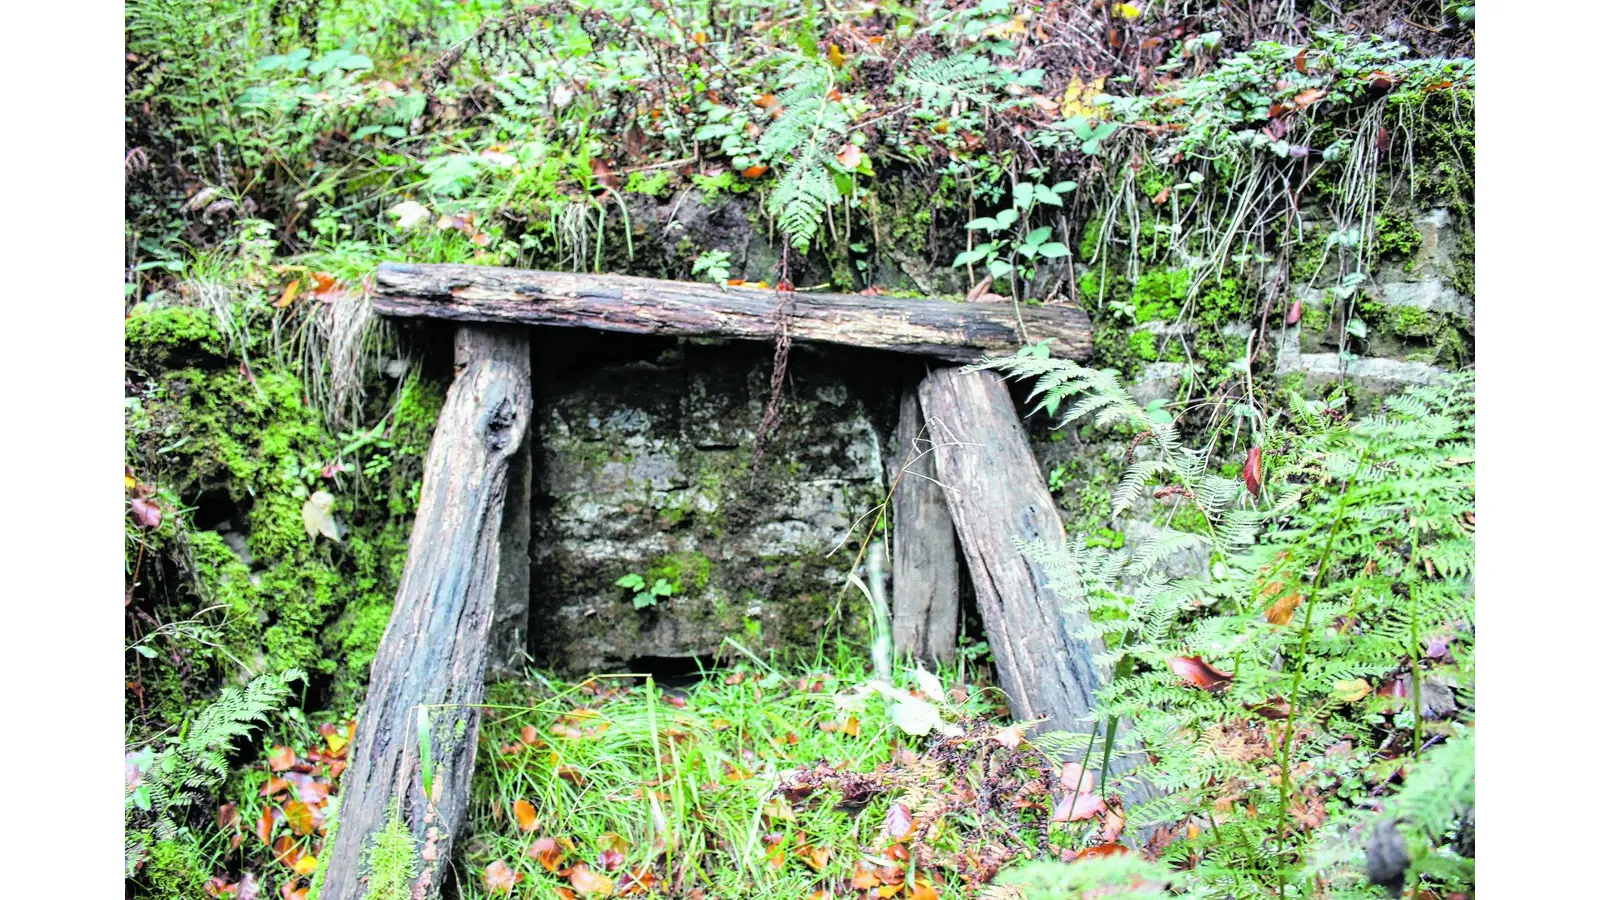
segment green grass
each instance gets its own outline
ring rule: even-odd
[[[881,697],[868,696],[855,712],[840,707],[870,676],[866,657],[841,650],[836,657],[784,672],[749,662],[711,673],[692,686],[664,691],[653,682],[612,675],[570,684],[533,675],[528,680],[491,685],[477,769],[471,825],[460,881],[462,898],[502,896],[485,889],[484,871],[498,859],[523,876],[515,896],[554,896],[570,879],[549,871],[529,854],[538,838],[555,838],[566,851],[558,872],[580,862],[616,881],[621,894],[625,872],[651,871],[659,892],[681,897],[698,887],[706,897],[795,898],[848,884],[860,859],[888,851],[882,828],[891,798],[882,794],[858,809],[846,809],[826,790],[790,804],[777,789],[785,771],[826,761],[839,771],[867,772],[889,761],[899,748],[921,744],[892,725]],[[998,694],[969,688],[972,698],[953,711],[964,716],[986,711]],[[534,831],[522,831],[512,810],[518,799],[533,803],[539,821]],[[607,871],[599,863],[607,847],[622,850],[622,863]],[[938,896],[966,896],[953,886]]]

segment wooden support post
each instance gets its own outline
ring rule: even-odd
[[[917,381],[911,379],[903,389],[888,480],[895,485],[892,499],[893,613],[892,633],[896,650],[912,656],[930,666],[954,659],[959,601],[959,566],[954,529],[937,476],[931,436],[925,429]]]
[[[523,442],[531,412],[531,389],[527,375],[528,343],[524,330],[468,327],[471,360],[451,385],[430,447],[421,499],[392,616],[378,648],[347,771],[343,775],[337,837],[324,861],[323,900],[359,900],[365,892],[362,856],[395,808],[419,844],[420,869],[411,896],[438,898],[454,840],[464,833],[478,731],[478,718],[501,553],[500,538],[510,459]],[[432,796],[426,796],[419,759],[418,710],[426,705],[431,722]]]
[[[946,501],[966,558],[991,649],[1015,720],[1048,719],[1044,729],[1083,730],[1094,692],[1105,676],[1091,664],[1091,656],[1103,647],[1072,637],[1085,623],[1082,616],[1065,613],[1039,565],[1020,554],[1013,540],[1040,540],[1065,548],[1065,531],[1003,379],[992,371],[963,372],[946,368],[931,374],[919,388]]]
[[[506,489],[500,532],[500,557],[485,675],[488,680],[516,676],[522,669],[528,644],[531,568],[529,549],[532,525],[530,503],[532,487],[533,441],[526,438],[510,457],[507,468]],[[497,359],[519,370],[524,378],[531,379],[530,341],[524,329],[514,326],[476,326],[457,329],[454,350],[456,372],[464,371],[475,359]]]

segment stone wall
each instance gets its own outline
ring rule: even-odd
[[[762,343],[591,336],[553,332],[543,336],[545,371],[536,381],[533,462],[531,650],[537,664],[570,671],[601,671],[716,654],[728,637],[751,649],[813,646],[830,627],[859,636],[864,620],[855,598],[841,590],[868,520],[846,544],[851,528],[881,502],[885,490],[884,459],[904,362],[890,355],[795,346],[790,356],[779,425],[767,442],[759,472],[752,473],[752,449],[770,390],[772,347]],[[659,580],[671,585],[671,595],[636,608],[634,590],[615,583],[629,574],[639,574],[647,590]]]

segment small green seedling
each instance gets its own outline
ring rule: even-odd
[[[633,592],[633,604],[637,610],[656,605],[659,599],[673,595],[673,586],[666,579],[658,578],[653,585],[647,587],[644,578],[636,573],[630,573],[615,581],[616,586],[630,588]]]

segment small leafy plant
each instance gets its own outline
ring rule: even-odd
[[[633,594],[632,598],[635,609],[641,609],[657,605],[658,600],[672,596],[674,592],[673,586],[666,578],[659,578],[651,585],[647,586],[645,578],[637,573],[630,573],[620,578],[615,582],[616,586],[632,589]]]
[[[1020,182],[1013,187],[1011,207],[1002,210],[992,217],[979,217],[967,223],[967,230],[984,232],[987,240],[958,255],[951,264],[957,268],[979,263],[992,279],[1011,279],[1013,297],[1017,296],[1018,278],[1023,285],[1033,278],[1039,259],[1050,260],[1069,256],[1070,250],[1063,242],[1054,239],[1054,227],[1049,225],[1029,228],[1029,213],[1041,206],[1062,207],[1062,195],[1077,189],[1076,181],[1063,181],[1052,185],[1036,182]]]

